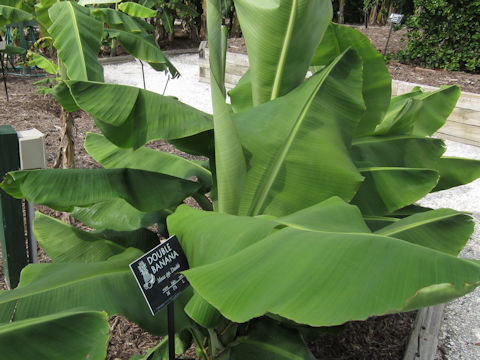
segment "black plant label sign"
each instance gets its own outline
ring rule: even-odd
[[[189,269],[188,261],[177,238],[174,234],[167,240],[154,248],[133,262],[129,265],[153,315],[173,300],[184,290],[189,286],[187,279],[180,272]]]

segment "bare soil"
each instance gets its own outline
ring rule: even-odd
[[[363,322],[353,322],[346,325],[343,333],[335,335],[327,334],[310,343],[310,347],[318,359],[375,359],[394,360],[402,358],[411,331],[415,313],[406,313],[373,318]],[[6,101],[3,83],[0,83],[0,124],[9,124],[18,131],[36,128],[46,135],[46,147],[48,166],[52,167],[55,160],[60,142],[60,108],[50,96],[37,95],[33,84],[39,77],[9,75],[7,79],[10,101]],[[480,93],[480,75],[424,69],[391,61],[387,66],[394,79],[435,86],[457,84],[465,91]],[[111,339],[107,356],[107,360],[128,359],[134,354],[142,352],[159,342],[159,338],[144,332],[137,326],[119,315],[111,318]],[[76,166],[80,168],[95,168],[100,166],[86,153],[82,145],[88,131],[99,132],[90,116],[82,111],[75,114],[76,129],[75,140],[77,145],[75,152]],[[370,38],[379,51],[383,52],[388,35],[389,27],[370,27],[366,29],[362,26],[356,27]],[[389,43],[388,52],[393,52],[402,49],[406,43],[400,40],[405,36],[405,31],[393,32]],[[244,52],[245,46],[242,39],[232,39],[229,43],[229,51]],[[7,289],[3,276],[3,268],[0,255],[0,289]],[[174,150],[167,143],[158,143],[157,147],[170,151]],[[49,261],[47,256],[41,251],[40,261]],[[54,216],[60,215],[43,208],[38,208]],[[185,41],[185,47],[191,47],[196,44]],[[172,48],[181,46],[176,43]]]

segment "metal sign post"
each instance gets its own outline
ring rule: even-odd
[[[168,338],[169,356],[169,360],[175,360],[175,326],[174,321],[175,323],[174,316],[174,300],[167,305],[168,329]]]
[[[2,71],[3,80],[4,84],[7,102],[9,101],[9,98],[7,85],[6,78],[6,74],[3,62],[3,56],[1,56],[0,59]],[[4,39],[3,41],[0,35],[0,51],[3,50],[5,50],[6,46],[6,42]]]
[[[167,305],[169,360],[175,360],[175,341],[174,308],[174,299],[190,285],[187,280],[181,272],[189,269],[188,261],[175,234],[168,239],[146,253],[130,264],[130,268],[153,315]]]
[[[390,28],[389,33],[385,47],[383,56],[384,55],[385,56],[387,51],[388,45],[391,35],[394,24],[400,24],[404,16],[405,15],[401,14],[392,13],[389,17],[387,21],[390,22]]]

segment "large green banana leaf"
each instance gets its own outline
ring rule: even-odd
[[[141,147],[136,150],[119,148],[109,141],[102,135],[93,133],[88,133],[85,142],[85,147],[88,153],[98,162],[106,168],[129,168],[157,172],[184,179],[189,179],[195,176],[206,186],[212,186],[212,173],[194,161],[188,160],[179,156],[161,151],[157,151],[146,147]]]
[[[82,6],[91,5],[97,5],[110,4],[114,4],[119,3],[122,1],[120,0],[79,0],[78,3],[78,4]]]
[[[48,28],[52,25],[52,21],[49,16],[48,12],[50,8],[58,1],[56,0],[39,0],[35,5],[35,21],[39,24],[43,35],[46,36],[48,35]]]
[[[480,161],[478,160],[460,158],[450,157],[445,157],[440,159],[437,164],[437,168],[440,174],[440,178],[439,182],[433,191],[438,191],[469,183],[479,178],[480,176]]]
[[[62,1],[55,4],[49,8],[48,13],[52,21],[48,31],[54,39],[54,45],[57,50],[59,59],[66,65],[68,77],[73,80],[80,80],[103,81],[103,68],[98,61],[97,57],[101,46],[101,41],[103,30],[103,23],[90,16],[89,10],[72,2],[66,1]]]
[[[438,209],[424,212],[407,217],[376,231],[377,234],[398,238],[416,244],[438,250],[445,253],[457,256],[464,246],[473,232],[474,224],[471,217],[465,213],[459,212],[449,209]]]
[[[134,87],[121,85],[78,81],[69,81],[68,85],[75,100],[80,107],[91,114],[105,137],[118,146],[125,148],[131,147],[138,148],[150,141],[160,139],[172,139],[190,136],[213,128],[212,116],[180,102],[176,99]]]
[[[20,23],[34,19],[33,16],[29,13],[23,10],[10,6],[4,5],[0,5],[0,26],[4,26],[10,23]]]
[[[165,56],[160,50],[160,49],[156,43],[153,36],[149,34],[141,34],[133,33],[117,29],[109,29],[108,33],[111,38],[117,39],[120,44],[127,52],[140,60],[146,61],[153,69],[170,73],[173,78],[180,76],[180,74],[174,66]]]
[[[15,290],[5,291],[0,291],[0,323],[5,323],[9,321],[14,310],[16,321],[50,314],[78,307],[106,311],[109,315],[122,314],[154,334],[162,335],[167,333],[166,307],[153,317],[129,268],[128,264],[143,254],[140,250],[129,248],[124,252],[111,258],[107,261],[92,263],[49,263],[28,265],[22,272],[19,286]],[[178,297],[175,303],[175,309],[176,329],[180,330],[188,326],[189,322],[183,311],[186,301],[191,295],[191,291],[187,290]]]
[[[120,10],[131,16],[145,18],[151,17],[155,17],[157,13],[157,11],[146,7],[134,2],[124,2],[119,5],[119,10]]]
[[[322,71],[316,74],[290,93],[275,100],[235,115],[234,117],[245,151],[249,158],[248,165],[248,172],[240,206],[240,215],[256,215],[261,214],[284,215],[304,208],[335,195],[339,196],[348,201],[352,199],[363,179],[351,159],[349,149],[356,127],[364,109],[362,95],[361,81],[362,72],[360,60],[352,50],[348,50]]]
[[[383,121],[379,124],[375,130],[375,135],[397,135],[410,134],[422,136],[430,136],[444,125],[448,117],[455,107],[460,95],[460,89],[456,86],[449,86],[433,92],[419,93],[417,89],[413,91],[414,96],[405,95],[389,109]],[[404,106],[400,107],[403,102]]]
[[[71,95],[68,86],[62,81],[57,84],[52,90],[51,93],[62,107],[65,111],[70,112],[76,111],[80,110],[80,109]]]
[[[93,16],[100,18],[104,22],[111,28],[122,30],[133,33],[145,33],[144,27],[141,26],[137,20],[123,13],[110,8],[95,8],[90,10]]]
[[[70,211],[76,206],[87,206],[107,200],[122,199],[141,211],[156,211],[169,208],[182,202],[184,198],[194,193],[200,188],[200,184],[158,173],[131,169],[47,169],[43,170],[9,172],[0,186],[4,191],[17,198],[24,198],[33,203],[46,205],[57,210]]]
[[[32,3],[29,3],[22,0],[0,0],[0,5],[3,5],[8,6],[22,10],[28,13],[33,13],[34,8]]]
[[[74,218],[93,228],[100,230],[110,229],[116,231],[133,231],[139,229],[148,227],[156,223],[163,223],[167,217],[172,211],[167,208],[154,211],[140,211],[123,199],[115,199],[98,202],[87,207],[75,207],[70,213]],[[158,191],[157,187],[154,191]]]
[[[236,0],[235,6],[245,39],[250,61],[250,75],[254,106],[258,105],[286,94],[300,84],[304,79],[314,53],[332,17],[332,11],[331,2],[327,0],[312,1],[302,0],[288,0],[284,1],[268,0],[263,0],[261,6],[254,0]]]
[[[253,106],[252,91],[250,75],[250,68],[240,79],[235,88],[229,91],[229,95],[231,100],[232,108],[233,112],[237,113],[243,111],[250,109]]]
[[[387,112],[382,120],[383,124],[393,124],[394,120],[404,109],[406,105],[410,100],[419,95],[423,93],[422,89],[419,87],[415,87],[411,92],[392,97],[389,104]]]
[[[124,251],[125,247],[104,238],[92,232],[86,232],[55,219],[40,213],[36,213],[34,225],[34,232],[35,236],[42,248],[49,256],[53,262],[82,262],[89,263],[103,261],[111,257]]]
[[[166,336],[155,346],[147,350],[144,355],[137,354],[131,357],[130,360],[169,360],[169,347],[168,336]],[[192,335],[186,330],[175,334],[175,354],[182,354],[186,352],[190,347],[192,343]]]
[[[36,66],[39,68],[52,75],[57,75],[58,71],[58,65],[54,63],[54,62],[39,54],[29,51],[27,55],[31,58],[28,62],[29,67],[30,66]]]
[[[244,322],[269,312],[310,326],[329,326],[341,324],[347,321],[364,319],[370,316],[413,309],[449,300],[467,293],[480,284],[480,264],[474,261],[461,259],[431,248],[412,243],[393,237],[357,231],[360,226],[365,228],[360,212],[355,217],[352,212],[349,221],[343,224],[342,231],[332,229],[322,230],[317,228],[316,219],[306,223],[285,225],[280,217],[277,222],[283,225],[265,237],[237,252],[218,261],[202,266],[193,266],[185,274],[195,290],[225,316],[235,322]],[[196,256],[190,252],[190,244],[195,242],[196,246],[214,252],[219,246],[217,238],[212,239],[205,235],[215,228],[217,232],[223,234],[221,241],[236,245],[239,233],[232,231],[237,221],[250,221],[253,227],[256,222],[272,221],[276,219],[249,218],[211,213],[181,207],[169,219],[169,230],[177,235],[189,259]],[[315,213],[324,206],[348,207],[341,199],[332,198],[309,209]],[[335,212],[324,212],[324,222],[335,221]],[[196,220],[187,228],[175,225],[183,222],[185,218]]]
[[[208,0],[207,15],[209,19],[208,25],[210,56],[209,55],[211,92],[213,110],[214,132],[215,162],[216,188],[212,191],[218,193],[217,211],[234,214],[238,212],[241,194],[246,174],[246,161],[237,129],[234,125],[229,106],[225,103],[226,91],[224,83],[225,73],[227,38],[227,29],[221,26],[222,16],[222,8],[220,0]]]
[[[2,350],[2,360],[37,359],[52,360],[63,359],[82,360],[87,359],[98,360],[105,359],[109,336],[109,327],[107,314],[103,312],[72,310],[29,319],[12,322],[8,324],[0,324],[0,346]]]
[[[224,319],[222,315],[212,305],[207,302],[200,296],[196,292],[192,297],[186,305],[184,310],[187,315],[199,325],[205,328],[214,328],[218,326],[220,322]]]
[[[85,232],[74,226],[68,225],[55,219],[37,212],[34,224],[34,233],[36,238],[42,247],[53,262],[94,262],[106,260],[111,257],[122,252],[128,247],[134,247],[146,252],[158,245],[159,241],[157,234],[145,228],[132,231],[121,232],[109,230]],[[122,219],[116,219],[120,223]]]
[[[357,166],[395,167],[436,168],[440,158],[446,149],[443,140],[440,139],[409,135],[404,135],[400,136],[378,136],[358,138],[354,140],[351,152]]]
[[[352,201],[352,203],[358,206],[365,215],[375,215],[380,216],[385,215],[412,204],[426,195],[436,186],[439,178],[439,174],[435,169],[396,167],[380,167],[371,166],[358,168],[365,179]]]
[[[314,360],[315,358],[310,351],[300,333],[296,330],[284,328],[272,321],[263,320],[253,324],[251,331],[247,336],[239,338],[237,344],[231,348],[230,360],[258,359],[271,360]]]
[[[312,66],[315,67],[327,65],[348,48],[353,48],[362,59],[364,69],[363,76],[362,91],[366,107],[366,111],[362,117],[356,132],[356,136],[363,136],[371,134],[375,128],[382,120],[385,114],[390,100],[391,92],[391,78],[385,65],[383,57],[370,42],[368,38],[355,29],[349,27],[331,23],[328,28],[312,60]]]
[[[101,238],[112,241],[126,248],[130,247],[134,247],[143,251],[147,252],[159,244],[159,238],[157,233],[145,228],[142,228],[137,230],[131,231],[115,231],[109,230],[97,231],[93,232],[101,237]]]
[[[437,168],[441,156],[445,150],[443,140],[410,135],[401,135],[399,136],[380,136],[359,138],[354,141],[352,148],[352,155],[357,166],[365,177],[365,181],[361,185],[359,190],[352,202],[359,206],[366,215],[373,215],[382,216],[409,205],[423,197],[435,187],[439,176]]]

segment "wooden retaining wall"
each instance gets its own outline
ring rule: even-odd
[[[456,107],[441,130],[436,134],[442,138],[476,146],[480,146],[480,94],[463,92]],[[241,54],[228,52],[226,62],[226,71],[225,80],[227,89],[231,89],[237,84],[241,77],[247,70],[249,66],[248,62],[248,58],[245,54]],[[392,95],[399,95],[410,91],[416,86],[420,86],[426,91],[433,91],[439,89],[435,87],[394,80],[392,82]],[[210,81],[208,57],[208,47],[200,50],[199,67],[199,81],[209,83]]]
[[[437,134],[442,138],[476,146],[480,146],[480,94],[465,92],[462,93],[456,107],[448,119],[446,123]],[[436,87],[393,80],[392,83],[392,95],[399,95],[411,91],[414,87],[418,86],[422,87],[425,91],[434,91],[439,89]]]

